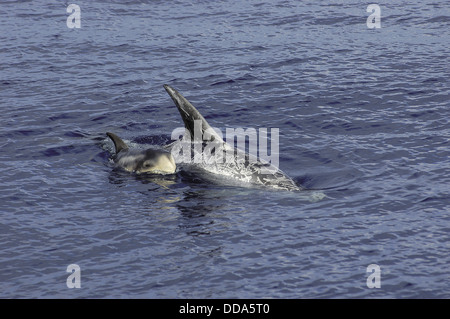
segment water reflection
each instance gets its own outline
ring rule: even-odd
[[[139,181],[145,184],[155,184],[165,189],[169,189],[173,185],[177,184],[177,175],[175,174],[159,175],[161,174],[138,174],[127,172],[119,168],[115,168],[110,171],[109,177],[109,183],[114,184],[121,186],[126,185],[130,181],[130,177],[134,177],[134,179]]]
[[[209,235],[213,232],[216,225],[216,212],[224,210],[224,205],[223,198],[215,192],[208,189],[191,189],[188,191],[184,192],[183,200],[178,201],[175,205],[178,209],[182,218],[180,220],[179,228],[185,230],[187,234],[192,236]]]
[[[119,168],[113,168],[109,175],[109,182],[120,187],[126,186],[130,184],[130,179],[138,180],[142,185],[155,186],[147,188],[146,192],[150,192],[160,190],[157,193],[159,197],[149,196],[158,202],[170,205],[177,208],[181,215],[187,218],[194,218],[206,216],[208,213],[221,209],[223,205],[221,203],[224,196],[217,188],[214,192],[214,185],[202,178],[197,174],[192,174],[185,171],[180,171],[175,174],[159,175],[161,174],[136,174],[127,172]],[[141,189],[136,190],[142,193]]]

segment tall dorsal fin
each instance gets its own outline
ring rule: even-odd
[[[124,149],[128,149],[128,147],[124,141],[116,135],[112,133],[108,132],[107,131],[107,136],[112,140],[115,146],[116,152],[116,154],[120,152],[120,151]]]
[[[163,86],[171,97],[177,107],[185,125],[185,128],[190,132],[192,139],[194,136],[194,124],[196,120],[201,120],[202,125],[202,136],[204,136],[204,132],[209,129],[210,141],[214,140],[223,142],[223,139],[215,132],[204,118],[196,108],[184,97],[177,91],[173,88],[166,84]]]

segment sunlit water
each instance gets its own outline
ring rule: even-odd
[[[447,1],[391,1],[381,4],[381,29],[368,29],[366,5],[358,1],[287,1],[275,2],[256,1],[177,1],[81,1],[81,29],[69,29],[66,24],[68,3],[39,1],[27,2],[5,1],[0,2],[1,111],[0,142],[0,296],[6,298],[140,297],[147,298],[450,298],[449,135],[449,6]],[[204,173],[182,169],[172,176],[138,176],[112,168],[110,146],[105,134],[109,130],[138,145],[163,145],[171,141],[171,131],[183,126],[179,113],[162,87],[166,82],[181,91],[214,127],[280,128],[280,168],[308,191],[286,192],[213,181]],[[81,289],[69,289],[66,284],[70,263],[81,267]],[[381,271],[381,288],[369,289],[367,283],[369,264],[379,264]]]

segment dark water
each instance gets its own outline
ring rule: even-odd
[[[0,110],[0,215],[0,298],[144,297],[151,298],[450,298],[449,244],[450,236],[450,156],[449,93],[450,14],[448,1],[391,1],[381,3],[381,29],[369,29],[366,24],[368,3],[356,1],[251,1],[76,1],[81,8],[81,29],[69,29],[66,24],[68,3],[57,1],[0,1]],[[215,183],[183,170],[170,177],[144,177],[113,170],[105,132],[111,131],[137,144],[162,145],[169,141],[172,130],[182,125],[181,118],[162,86],[167,83],[182,91],[214,127],[263,127],[280,129],[280,168],[310,191],[294,193]],[[66,284],[68,264],[78,264],[81,269],[81,289],[68,289]],[[381,288],[368,289],[366,267],[372,263],[381,267]],[[327,197],[318,201],[313,195],[322,191]]]

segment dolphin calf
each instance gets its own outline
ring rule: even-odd
[[[141,150],[139,149],[130,149],[124,141],[115,134],[108,132],[107,135],[114,143],[116,153],[113,158],[116,165],[130,172],[141,173],[167,174],[171,174],[175,172],[176,168],[175,160],[170,152],[162,150],[154,149]]]
[[[188,100],[172,87],[166,84],[164,88],[170,96],[178,109],[183,121],[185,125],[185,135],[179,140],[168,146],[173,154],[182,147],[182,143],[197,143],[192,138],[197,134],[201,136],[201,143],[210,143],[214,144],[214,156],[221,152],[226,161],[212,161],[212,163],[202,163],[196,164],[209,172],[233,178],[243,182],[277,189],[295,191],[304,189],[297,184],[281,170],[273,165],[260,159],[255,159],[253,155],[248,154],[237,148],[233,147],[226,143],[218,133],[213,129],[199,112]]]

